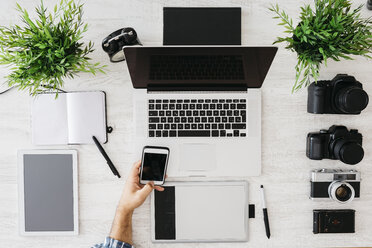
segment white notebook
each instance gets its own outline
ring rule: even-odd
[[[93,92],[81,92],[59,93],[57,99],[55,99],[55,94],[40,94],[32,101],[32,138],[33,144],[40,145],[77,144],[93,144],[92,136],[96,136],[101,143],[107,142],[106,121],[106,106],[105,93],[101,91],[95,91]]]

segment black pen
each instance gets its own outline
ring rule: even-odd
[[[114,175],[118,177],[119,178],[121,177],[111,160],[108,156],[107,154],[95,136],[92,136],[94,142],[101,153],[107,162],[107,163],[109,166]]]
[[[261,185],[261,194],[263,211],[264,221],[266,231],[266,235],[268,238],[269,240],[270,236],[270,230],[269,223],[268,214],[266,206],[265,198],[264,189],[263,185]]]

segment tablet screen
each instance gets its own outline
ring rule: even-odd
[[[73,154],[23,154],[23,168],[24,214],[25,232],[47,232],[70,231],[74,231],[74,201]]]

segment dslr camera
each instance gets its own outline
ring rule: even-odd
[[[369,100],[368,94],[363,89],[362,84],[353,77],[346,74],[338,74],[331,80],[313,82],[308,88],[308,97],[307,110],[309,113],[320,114],[352,114],[354,115],[358,114],[367,107]]]
[[[364,155],[364,151],[362,147],[362,134],[358,133],[358,130],[354,129],[348,130],[345,126],[341,126],[333,125],[327,130],[320,130],[320,132],[312,132],[307,135],[306,156],[311,159],[316,160],[320,160],[326,158],[336,160],[340,160],[344,163],[352,165],[359,163],[363,159]]]
[[[361,177],[359,172],[355,170],[347,170],[331,169],[321,169],[312,171],[311,176],[311,187],[310,198],[314,200],[324,198],[331,199],[337,202],[341,203],[345,203],[350,202],[355,198],[359,198],[360,194],[360,183]]]

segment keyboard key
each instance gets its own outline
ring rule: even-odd
[[[187,112],[186,110],[186,116],[192,116],[192,111],[188,110]]]
[[[201,110],[199,113],[200,116],[205,116],[206,112],[207,111]]]
[[[161,123],[166,123],[166,117],[161,117]]]
[[[188,117],[188,123],[192,123],[193,121],[193,117]]]
[[[238,137],[239,135],[239,130],[234,130],[233,134],[234,132],[234,137]]]
[[[204,99],[198,99],[198,103],[203,103],[204,101]]]
[[[205,101],[206,103],[210,103],[211,101],[211,99],[206,99]]]
[[[163,110],[168,110],[168,104],[163,104],[162,107]]]
[[[209,108],[213,110],[214,109],[216,109],[216,105],[214,104],[210,104]]]
[[[229,122],[232,123],[233,123],[235,119],[233,118],[235,117],[229,117]]]
[[[154,104],[149,104],[149,109],[152,110],[156,107],[155,106]]]
[[[212,137],[218,137],[219,135],[219,131],[217,130],[212,130]]]
[[[197,129],[197,124],[191,124],[191,129]]]
[[[227,117],[222,117],[222,122],[226,123],[227,121]]]
[[[234,104],[235,103],[239,102],[239,99],[233,99]]]
[[[184,127],[186,129],[190,129],[191,125],[189,124],[185,124]]]
[[[150,117],[149,119],[149,123],[158,123],[160,120],[160,118],[156,117]]]
[[[220,130],[220,135],[221,137],[225,137],[226,135],[226,131],[224,130]]]
[[[209,109],[209,105],[207,104],[203,104],[203,109]]]
[[[183,124],[178,124],[178,129],[183,129]]]
[[[212,124],[212,129],[217,129],[217,124]]]
[[[226,111],[225,110],[221,110],[220,112],[220,116],[225,116],[226,115]]]
[[[193,116],[198,116],[199,115],[199,111],[195,110],[191,112],[193,113]]]
[[[224,103],[225,101],[225,99],[219,99],[219,103]]]
[[[242,102],[245,103],[246,101],[246,99],[240,99],[241,104]]]
[[[232,110],[236,109],[236,104],[232,103],[234,104],[230,104],[230,109],[232,109]]]
[[[177,99],[177,103],[182,103],[184,101],[181,99]]]
[[[190,104],[190,109],[193,110],[194,110],[196,106],[194,105],[196,104]]]
[[[158,111],[149,111],[149,116],[158,116]]]
[[[161,131],[156,131],[156,137],[161,137]]]
[[[232,137],[232,133],[227,133],[227,137]]]
[[[149,99],[149,103],[154,103],[155,102],[154,99]]]
[[[178,132],[178,137],[210,137],[210,131],[206,130],[189,130],[191,131],[185,130],[181,130],[179,131]]]
[[[241,117],[235,117],[235,122],[240,123],[241,121]]]
[[[182,107],[182,109],[187,110],[188,108],[188,104],[183,104]]]
[[[218,124],[218,129],[224,129],[224,124]]]
[[[164,124],[164,129],[170,129],[170,124]]]
[[[214,123],[214,118],[212,117],[208,117],[208,122],[212,123],[213,121]]]
[[[168,123],[173,123],[173,117],[168,117],[168,120],[167,118]]]
[[[163,124],[158,124],[157,127],[157,129],[163,129]]]
[[[237,104],[237,109],[246,109],[246,104]]]
[[[159,116],[164,116],[165,115],[165,111],[161,110],[163,111],[159,111]]]
[[[231,124],[230,123],[226,123],[225,125],[225,129],[231,129]]]
[[[149,124],[149,129],[151,130],[156,129],[156,124]]]
[[[164,98],[163,103],[169,103],[169,100],[165,99]]]
[[[179,111],[179,115],[181,116],[185,116],[186,112],[184,110],[180,110],[182,111]]]
[[[208,110],[207,112],[207,116],[212,116],[212,111]]]
[[[175,117],[174,120],[175,123],[179,123],[180,121],[180,117]]]
[[[246,133],[240,133],[241,138],[242,137],[246,137]]]
[[[196,99],[192,99],[191,102],[192,103],[196,103],[198,101]]]
[[[246,124],[232,124],[232,129],[246,129]]]
[[[211,128],[210,124],[205,124],[205,129],[210,129]]]
[[[232,111],[230,110],[227,111],[227,116],[232,116]]]
[[[176,129],[177,127],[177,125],[175,124],[171,124],[171,129]]]
[[[221,118],[219,117],[215,117],[215,122],[217,123],[221,122]]]
[[[162,133],[162,137],[168,137],[168,131],[164,130]]]
[[[224,110],[229,109],[229,104],[223,104],[223,109],[226,109]]]
[[[233,101],[231,99],[227,99],[226,102],[227,103],[231,103]]]
[[[176,100],[175,99],[171,99],[170,102],[171,103],[176,103]]]
[[[169,111],[166,111],[166,116],[171,116],[171,111],[167,110]]]
[[[186,123],[187,122],[187,118],[185,117],[181,117],[181,121],[182,123]]]
[[[161,103],[162,101],[158,99],[157,98],[156,103]]]
[[[182,102],[186,103],[190,103],[190,100],[188,99],[186,99]]]
[[[207,117],[202,117],[201,119],[201,123],[202,121],[203,123],[207,122]]]
[[[173,117],[174,116],[178,116],[178,112],[179,111],[175,110],[173,111],[172,112]]]
[[[212,103],[217,103],[219,101],[216,99],[212,99]]]
[[[171,130],[173,131],[169,131],[169,136],[172,137],[176,137],[177,133],[178,132]]]
[[[222,104],[217,104],[217,109],[222,109]]]
[[[204,127],[204,125],[202,124],[198,124],[198,129],[203,129]]]
[[[239,116],[239,110],[234,110],[233,112],[234,116]]]
[[[200,117],[195,117],[194,120],[197,124],[198,123],[200,122]]]
[[[213,113],[214,116],[219,116],[219,111],[218,110],[214,110]]]
[[[161,109],[161,104],[156,104],[155,107],[158,111],[159,110]]]
[[[197,104],[196,107],[196,109],[202,109],[202,104]]]
[[[154,137],[155,135],[155,131],[149,131],[149,137]]]
[[[182,105],[180,104],[176,104],[176,109],[178,110],[182,108]]]

